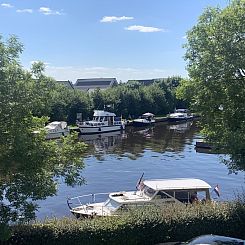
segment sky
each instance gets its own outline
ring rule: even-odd
[[[0,34],[5,39],[14,33],[24,45],[24,50],[21,56],[20,61],[24,68],[29,69],[34,61],[44,61],[46,68],[45,73],[57,80],[69,80],[73,82],[80,78],[114,77],[119,81],[160,78],[179,75],[187,78],[186,63],[183,57],[185,53],[183,45],[186,41],[186,32],[192,28],[197,22],[198,18],[208,6],[223,8],[228,5],[229,0],[68,0],[0,0]]]

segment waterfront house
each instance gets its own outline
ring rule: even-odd
[[[88,92],[94,91],[95,89],[99,89],[104,90],[113,86],[116,86],[118,83],[116,79],[117,78],[92,78],[88,79],[77,79],[76,83],[74,84],[74,88],[80,90]]]

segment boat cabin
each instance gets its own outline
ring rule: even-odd
[[[206,199],[204,200],[210,200],[210,194],[209,189],[212,187],[204,181],[199,179],[167,179],[165,180],[148,180],[144,181],[144,187],[142,190],[144,194],[150,197],[154,200],[162,200],[167,203],[193,203],[194,201]]]
[[[90,121],[86,121],[85,124],[89,126],[110,126],[114,125],[115,119],[116,119],[116,115],[113,113],[101,110],[95,110],[93,115],[93,119]]]

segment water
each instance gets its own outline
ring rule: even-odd
[[[50,197],[43,201],[38,202],[40,207],[37,216],[40,220],[47,216],[52,217],[72,216],[66,204],[66,200],[68,196],[77,196],[91,193],[104,192],[110,192],[122,190],[135,190],[136,183],[144,171],[144,179],[157,178],[199,178],[206,181],[213,187],[219,184],[221,192],[221,196],[218,200],[229,200],[234,199],[237,193],[242,193],[245,181],[244,172],[230,173],[229,169],[221,161],[223,155],[196,152],[195,143],[200,137],[199,132],[195,122],[189,122],[181,124],[172,124],[160,123],[150,128],[138,128],[128,127],[124,133],[117,132],[98,135],[83,136],[80,140],[86,141],[89,145],[84,161],[86,167],[81,172],[82,176],[86,178],[86,184],[81,186],[69,187],[61,181],[58,187],[57,196]],[[216,198],[215,193],[211,195]]]

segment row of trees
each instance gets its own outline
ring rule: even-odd
[[[83,119],[91,116],[94,109],[103,109],[107,106],[107,110],[111,110],[119,116],[121,115],[125,118],[136,117],[148,111],[158,115],[164,115],[172,111],[179,106],[185,106],[181,100],[176,100],[175,91],[181,80],[181,77],[168,77],[170,78],[156,80],[154,83],[148,86],[143,85],[137,81],[133,81],[126,83],[122,83],[106,90],[97,89],[91,93],[87,93],[76,90],[71,90],[63,86],[56,85],[56,89],[53,89],[52,94],[52,101],[48,102],[50,103],[49,111],[47,115],[50,116],[51,120],[66,120],[70,125],[76,122],[76,113],[82,113]]]

